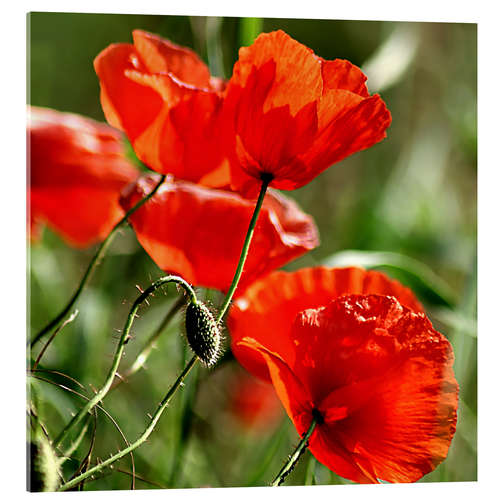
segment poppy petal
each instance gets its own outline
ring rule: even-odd
[[[255,200],[247,200],[232,192],[205,188],[188,182],[165,182],[152,199],[133,214],[130,219],[139,241],[161,269],[180,275],[192,284],[223,290],[227,290],[232,280],[255,204]],[[269,272],[315,247],[318,243],[317,231],[311,218],[300,210],[295,203],[270,191],[266,196],[257,224],[238,290],[240,294],[245,287],[258,277]],[[125,193],[121,203],[127,210],[151,190],[155,183],[155,177],[148,176],[142,178]]]
[[[248,337],[241,340],[240,343],[245,348],[252,349],[261,356],[266,363],[271,377],[272,382],[277,394],[291,420],[303,423],[305,419],[305,431],[309,426],[312,419],[312,410],[311,399],[306,389],[296,377],[284,360],[278,355],[270,351],[253,339]]]
[[[149,73],[172,73],[180,80],[196,87],[209,87],[210,75],[208,68],[197,55],[192,50],[177,45],[156,35],[140,30],[134,30],[132,33],[134,42],[134,46]]]
[[[346,91],[336,90],[331,90],[319,101],[318,116],[320,131],[313,145],[304,155],[299,155],[298,161],[309,166],[309,172],[297,177],[297,188],[310,181],[312,172],[319,173],[333,164],[358,151],[369,148],[386,137],[385,131],[391,123],[391,116],[380,96],[376,95],[361,100],[357,95]]]
[[[251,336],[271,350],[279,353],[288,363],[293,361],[295,351],[290,336],[290,329],[298,313],[305,309],[327,305],[333,299],[346,294],[377,294],[394,296],[405,306],[415,311],[422,311],[422,307],[411,291],[394,280],[377,271],[368,271],[358,268],[343,268],[335,269],[322,267],[300,269],[294,272],[276,271],[253,283],[233,304],[229,312],[227,322],[232,342],[232,350],[239,362],[251,373],[265,380],[270,381],[266,366],[253,352],[246,350],[236,343],[245,336]]]
[[[314,455],[317,460],[339,475],[352,481],[363,484],[378,483],[377,479],[373,474],[368,471],[363,470],[353,458],[353,453],[343,447],[341,443],[327,432],[323,426],[317,426],[309,441],[309,450]]]
[[[28,135],[29,187],[28,199],[33,241],[39,236],[39,224],[46,223],[57,232],[70,244],[77,247],[84,247],[104,239],[113,226],[124,214],[118,202],[121,189],[138,177],[138,171],[126,158],[121,134],[109,126],[75,114],[58,112],[47,108],[29,107]]]
[[[392,482],[412,482],[431,471],[445,458],[455,430],[458,387],[452,370],[453,354],[449,342],[435,330],[423,314],[417,314],[399,305],[391,296],[343,296],[326,307],[302,312],[297,318],[291,333],[298,354],[291,369],[309,391],[324,420],[320,427],[323,436],[343,450],[341,454],[343,459],[346,449],[352,456],[352,460],[366,475]],[[323,451],[311,443],[311,451],[328,467],[342,475],[336,468],[335,447]]]
[[[336,59],[332,61],[328,61],[320,58],[322,62],[323,92],[323,96],[330,89],[344,89],[364,97],[368,97],[369,93],[365,84],[367,77],[362,73],[361,69],[346,60]]]
[[[312,50],[301,44],[279,29],[278,31],[259,35],[250,47],[242,47],[239,52],[239,58],[233,69],[233,75],[231,79],[231,84],[245,86],[250,75],[254,68],[259,68],[270,61],[274,61],[276,68],[273,83],[266,97],[263,111],[267,111],[273,107],[279,107],[289,105],[291,114],[295,115],[301,108],[318,98],[322,94],[323,82],[321,71],[321,63]]]
[[[132,142],[143,133],[155,119],[163,106],[163,101],[159,93],[147,86],[141,85],[126,76],[126,71],[139,72],[146,69],[139,60],[132,45],[128,44],[112,44],[99,54],[94,61],[95,70],[99,78],[101,87],[101,104],[108,123],[117,128],[124,131]]]
[[[31,189],[31,211],[37,214],[38,219],[44,220],[54,231],[58,233],[71,245],[78,248],[84,248],[104,239],[116,223],[120,220],[124,213],[118,203],[119,195],[117,191],[86,187],[58,187],[51,189]]]
[[[280,31],[260,35],[251,46],[240,49],[239,57],[227,87],[225,111],[229,128],[234,127],[234,139],[227,148],[235,150],[235,154],[228,153],[231,163],[231,187],[247,196],[254,196],[260,187],[262,174],[271,174],[273,179],[271,186],[278,189],[290,190],[302,187],[330,166],[349,155],[373,145],[383,139],[391,120],[389,111],[378,95],[370,96],[365,84],[366,78],[359,68],[344,60],[327,61],[315,55],[311,50]]]
[[[169,174],[194,182],[201,182],[213,187],[223,187],[229,185],[229,166],[224,144],[227,138],[223,129],[221,92],[225,85],[223,81],[211,77],[206,66],[193,51],[176,45],[158,36],[137,29],[133,32],[134,44],[115,44],[102,51],[93,62],[100,81],[102,106],[108,122],[126,133],[138,158],[152,169],[160,173]]]

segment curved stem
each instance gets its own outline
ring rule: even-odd
[[[142,293],[131,310],[117,349],[110,372],[103,387],[89,402],[70,422],[54,442],[54,448],[67,436],[71,428],[75,426],[94,405],[101,401],[112,385],[125,344],[128,340],[128,334],[138,307],[147,297],[153,291],[167,281],[176,281],[187,289],[193,303],[197,302],[194,292],[182,278],[172,276],[168,276],[158,280]],[[67,490],[93,474],[99,472],[103,469],[139,446],[148,438],[169,402],[189,372],[198,361],[198,357],[194,355],[184,370],[172,386],[160,404],[150,423],[141,436],[132,444],[100,464],[83,473],[64,484],[58,491]],[[272,180],[271,176],[263,176],[262,185],[248,229],[236,271],[231,284],[217,318],[217,324],[221,321],[228,308],[241,276],[258,217],[264,200],[267,188]]]
[[[119,386],[123,382],[142,368],[145,364],[156,344],[156,342],[162,333],[176,314],[181,309],[185,302],[185,297],[180,296],[174,304],[160,324],[144,345],[133,363],[123,374],[120,378],[114,381],[110,389],[112,390]]]
[[[236,289],[241,276],[255,228],[256,223],[264,200],[265,194],[269,185],[273,178],[269,176],[263,176],[261,188],[257,201],[248,229],[236,271],[229,289],[217,317],[217,324],[221,321],[228,308]]]
[[[78,310],[75,310],[70,317],[65,320],[58,328],[56,328],[51,336],[39,353],[33,365],[32,371],[36,371],[41,359],[51,343],[59,332],[68,324],[75,319],[79,312]]]
[[[279,486],[284,480],[287,475],[292,471],[301,455],[304,452],[308,445],[308,441],[311,435],[315,428],[317,422],[314,417],[308,430],[302,438],[295,450],[293,454],[291,455],[274,480],[271,484],[271,486]]]
[[[87,283],[90,279],[96,267],[111,243],[118,229],[124,225],[130,216],[152,197],[164,182],[166,176],[162,175],[159,181],[151,192],[125,213],[121,220],[117,222],[103,242],[92,259],[76,291],[62,311],[54,318],[41,330],[34,337],[29,344],[31,349],[44,335],[50,332],[53,328],[57,327],[75,304]]]
[[[135,301],[131,309],[126,322],[115,353],[112,364],[104,384],[101,388],[81,409],[69,422],[53,443],[54,448],[57,448],[60,443],[67,437],[69,433],[85,416],[92,408],[102,400],[109,390],[114,380],[126,344],[130,338],[129,334],[139,306],[157,289],[166,284],[173,282],[180,284],[186,291],[189,295],[192,302],[196,304],[197,300],[194,291],[183,279],[177,276],[168,275],[159,279],[149,286]]]
[[[135,449],[146,441],[156,425],[163,412],[167,407],[170,400],[176,391],[195,364],[198,358],[194,355],[182,372],[159,405],[156,411],[153,415],[149,424],[138,439],[132,444],[101,463],[95,466],[64,484],[60,487],[58,491],[64,491],[73,487],[83,480],[94,474],[98,473],[106,467]]]

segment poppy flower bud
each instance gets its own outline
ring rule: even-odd
[[[210,310],[203,304],[199,302],[190,302],[186,310],[185,322],[186,336],[189,344],[192,350],[205,365],[210,366],[216,362],[220,353],[221,335],[219,327]]]

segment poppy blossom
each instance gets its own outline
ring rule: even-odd
[[[272,351],[287,353],[285,357],[291,356],[295,348],[289,336],[290,328],[297,314],[305,309],[327,305],[331,300],[346,294],[376,294],[396,297],[401,304],[416,312],[423,311],[422,307],[411,291],[396,281],[377,271],[369,271],[359,268],[339,268],[316,267],[301,269],[295,272],[275,271],[256,281],[232,304],[227,320],[228,327],[231,337],[231,348],[238,361],[251,373],[265,380],[270,381],[268,370],[265,362],[259,354],[238,342],[246,336],[252,337]]]
[[[140,243],[160,268],[179,275],[192,284],[227,291],[232,281],[255,204],[255,200],[248,200],[233,192],[208,188],[184,181],[170,180],[162,185],[153,197],[129,218]],[[271,191],[266,197],[255,230],[239,286],[239,291],[260,276],[269,272],[300,256],[318,245],[317,229],[311,217],[301,211],[293,201]],[[143,177],[124,191],[121,203],[126,210],[149,193],[156,183],[154,174]]]
[[[156,35],[139,30],[133,30],[133,44],[112,44],[101,52],[94,61],[94,66],[100,81],[102,107],[107,120],[110,124],[126,133],[139,159],[155,171],[210,186],[226,186],[229,181],[228,164],[223,150],[220,130],[221,124],[222,94],[225,84],[222,80],[211,76],[207,67],[192,50],[174,44]]]
[[[282,352],[278,346],[273,351],[249,336],[239,342],[260,354],[267,365],[273,384],[286,411],[300,435],[306,434],[314,418],[316,425],[309,440],[309,449],[318,460],[340,476],[360,483],[375,483],[381,480],[392,482],[413,482],[434,469],[446,456],[455,431],[458,390],[452,367],[454,358],[451,346],[444,336],[435,330],[424,314],[414,312],[400,304],[395,298],[377,295],[344,295],[325,306],[301,311],[290,326],[289,335],[294,348],[292,353]]]
[[[228,387],[228,409],[231,414],[240,425],[246,429],[261,432],[268,431],[279,423],[283,416],[283,410],[280,402],[273,387],[270,383],[263,382],[257,378],[250,375],[238,366],[237,372],[232,374]]]
[[[122,188],[137,179],[139,172],[126,158],[121,134],[107,125],[72,113],[64,113],[45,108],[30,107],[27,128],[28,154],[28,211],[31,239],[36,240],[39,234],[39,223],[45,223],[58,233],[69,243],[77,247],[85,247],[105,238],[113,226],[124,214],[119,202],[119,195]]]
[[[239,192],[256,194],[264,175],[273,179],[269,186],[285,190],[293,190],[306,184],[331,165],[356,152],[367,148],[382,140],[391,121],[390,114],[379,95],[370,95],[365,84],[366,77],[359,68],[345,60],[328,61],[315,55],[312,50],[296,41],[282,31],[260,34],[251,46],[241,48],[226,90],[225,106],[229,129],[233,130],[233,150],[231,166],[231,187]]]

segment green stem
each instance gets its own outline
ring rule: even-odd
[[[44,354],[56,336],[66,325],[74,320],[78,314],[79,310],[75,310],[70,317],[63,322],[58,328],[56,328],[51,336],[39,353],[32,367],[32,371],[36,371],[37,368]]]
[[[68,303],[60,313],[35,335],[30,344],[30,349],[45,335],[50,332],[53,328],[57,327],[75,304],[87,283],[90,279],[97,265],[111,243],[118,229],[124,225],[130,216],[152,197],[164,182],[166,176],[162,175],[159,181],[151,192],[125,213],[121,220],[117,222],[111,231],[98,249],[91,261],[76,291]]]
[[[85,416],[91,409],[103,399],[109,390],[114,380],[126,344],[130,338],[129,334],[139,306],[157,289],[166,284],[173,282],[180,284],[188,293],[192,302],[196,304],[197,300],[195,294],[191,287],[181,277],[168,275],[159,279],[149,286],[135,301],[131,309],[126,322],[115,353],[112,364],[104,384],[101,388],[81,409],[66,426],[53,443],[54,448],[57,448],[62,441],[67,437],[69,433]]]
[[[129,453],[145,442],[154,429],[163,412],[167,407],[170,400],[176,391],[195,364],[198,358],[194,356],[185,367],[183,371],[174,384],[167,393],[159,405],[156,411],[153,415],[149,424],[139,438],[133,443],[126,448],[117,453],[106,460],[69,481],[60,487],[58,491],[64,491],[73,487],[83,480],[97,473]]]
[[[79,434],[71,445],[67,448],[59,459],[59,464],[62,465],[65,461],[69,459],[72,454],[77,450],[81,443],[88,429],[90,422],[90,415],[88,415],[88,420],[82,428]]]
[[[284,480],[287,475],[292,471],[301,455],[304,452],[308,445],[308,441],[311,435],[315,428],[316,424],[316,419],[313,418],[310,426],[308,430],[303,437],[299,443],[293,454],[291,455],[274,480],[271,484],[271,486],[279,486]]]
[[[110,390],[114,389],[138,371],[144,366],[152,351],[156,347],[156,342],[161,334],[169,324],[173,318],[185,303],[185,298],[181,296],[175,303],[169,311],[158,327],[145,344],[137,356],[134,362],[124,373],[120,378],[114,381]]]
[[[190,294],[192,303],[197,302],[194,292],[182,278],[171,276],[166,276],[152,284],[136,301],[129,315],[114,358],[113,363],[105,383],[101,390],[91,399],[69,423],[52,445],[56,447],[67,436],[69,432],[86,414],[93,406],[101,401],[110,388],[115,377],[124,346],[129,337],[128,334],[139,305],[145,300],[150,293],[167,281],[176,281],[185,287]],[[149,425],[139,439],[123,450],[96,466],[61,486],[60,491],[67,490],[93,474],[99,472],[105,467],[124,456],[142,444],[151,433],[168,403],[199,358],[194,355],[184,370],[170,389],[153,416]],[[262,180],[262,184],[258,199],[252,216],[234,277],[217,318],[217,324],[221,321],[231,301],[241,276],[258,217],[262,206],[267,188],[273,177],[265,175]]]
[[[182,467],[184,454],[188,443],[193,421],[194,414],[193,409],[197,395],[200,378],[200,370],[194,372],[191,378],[191,383],[189,387],[183,394],[183,403],[179,417],[180,423],[180,429],[179,436],[174,444],[173,463],[170,472],[170,476],[167,484],[169,488],[174,488],[179,482],[179,476],[182,475]],[[188,349],[190,349],[185,344],[183,359],[184,364]]]
[[[235,292],[243,270],[244,264],[246,260],[258,217],[260,212],[269,183],[272,181],[272,177],[268,176],[263,176],[262,180],[262,184],[259,195],[248,229],[236,271],[229,289],[217,317],[217,324],[221,321],[228,308],[232,298]]]

